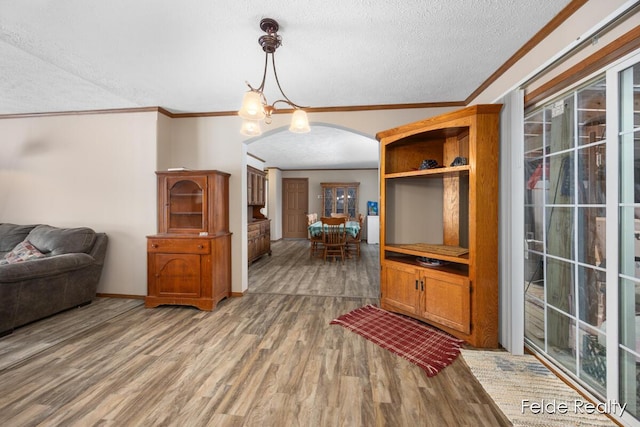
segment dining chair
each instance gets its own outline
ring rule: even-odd
[[[306,214],[307,220],[307,224],[308,226],[318,221],[318,214],[316,213],[309,213],[311,214]]]
[[[354,237],[350,235],[347,236],[347,252],[351,251],[352,248],[354,248],[356,252],[358,259],[360,258],[360,252],[361,238],[363,227],[364,216],[362,214],[358,214],[359,229],[357,235]]]
[[[322,233],[323,239],[322,243],[324,248],[324,259],[325,263],[328,256],[332,256],[336,259],[339,255],[344,264],[346,245],[346,222],[347,218],[345,217],[336,218],[328,217],[321,217],[322,227]]]
[[[322,248],[321,247],[323,237],[322,234],[315,236],[310,235],[312,234],[308,230],[308,240],[310,241],[310,245],[309,252],[310,258],[319,253]],[[308,227],[313,223],[317,222],[318,214],[316,213],[306,214],[307,218],[307,223]]]
[[[344,213],[331,213],[331,217],[334,218],[348,218],[348,214]]]

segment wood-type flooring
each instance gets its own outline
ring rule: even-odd
[[[306,240],[287,240],[273,243],[273,257],[264,257],[249,268],[249,293],[222,301],[214,311],[206,312],[188,307],[166,306],[145,310],[141,301],[98,297],[92,304],[28,325],[0,339],[0,426],[369,426],[503,426],[511,425],[484,391],[461,358],[431,379],[419,368],[338,325],[328,325],[333,318],[368,303],[378,304],[379,284],[378,246],[362,244],[362,258],[346,260],[345,264],[309,258]]]

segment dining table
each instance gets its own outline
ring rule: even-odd
[[[360,223],[357,221],[347,221],[345,227],[346,225],[346,231],[348,236],[355,238],[358,234],[360,230]],[[317,221],[308,226],[309,233],[311,237],[316,237],[322,234],[322,221]]]

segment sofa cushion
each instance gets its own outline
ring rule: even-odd
[[[52,256],[70,253],[86,253],[90,251],[96,239],[95,231],[88,227],[70,228],[58,228],[47,225],[37,225],[29,234],[27,238],[37,249],[48,256]]]
[[[4,253],[12,251],[20,242],[24,241],[27,236],[37,225],[19,225],[8,223],[0,223],[0,253]]]
[[[26,240],[17,244],[13,250],[6,254],[4,258],[0,260],[0,265],[5,264],[10,264],[27,261],[33,259],[45,257],[39,250],[32,245],[29,241]]]

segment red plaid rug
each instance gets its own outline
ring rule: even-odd
[[[389,312],[372,305],[367,305],[343,315],[331,321],[330,324],[337,324],[349,329],[380,346],[400,356],[424,369],[428,377],[436,375],[440,370],[452,363],[460,353],[460,346],[464,341],[453,337],[446,333],[410,318]]]

